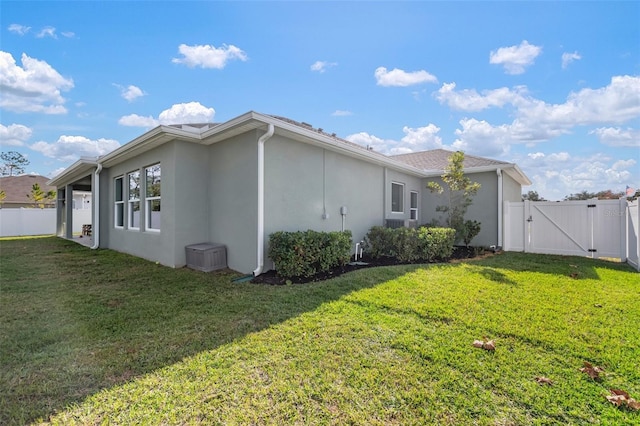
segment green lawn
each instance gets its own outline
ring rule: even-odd
[[[326,282],[279,287],[232,283],[233,274],[206,274],[186,269],[174,270],[112,251],[92,250],[57,238],[0,240],[0,425],[44,421],[59,424],[473,424],[502,425],[545,424],[640,424],[640,413],[615,407],[605,400],[609,388],[621,388],[640,400],[640,278],[626,265],[580,258],[507,253],[467,263],[386,267],[360,270]],[[578,370],[585,360],[606,369],[598,382]],[[472,347],[474,339],[495,338],[495,352]],[[538,375],[552,379],[553,386],[536,384]]]

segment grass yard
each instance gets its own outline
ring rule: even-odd
[[[581,258],[508,253],[465,263],[383,267],[359,270],[329,281],[304,285],[276,286],[231,283],[234,274],[206,274],[186,269],[174,270],[109,250],[94,251],[59,238],[0,240],[0,424],[48,423],[59,424],[468,424],[493,425],[554,424],[640,424],[640,412],[613,406],[605,398],[611,388],[621,388],[640,401],[640,276],[625,265]],[[585,360],[605,369],[598,382],[579,371]],[[495,338],[495,352],[472,347],[474,339]],[[534,380],[541,375],[554,382],[549,387]]]

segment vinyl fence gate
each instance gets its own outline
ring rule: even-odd
[[[595,258],[615,258],[628,263],[640,271],[639,259],[640,245],[638,234],[640,223],[638,200],[631,202],[624,200],[595,200],[552,202],[505,202],[503,211],[504,217],[504,251],[520,251],[534,253],[584,256]]]

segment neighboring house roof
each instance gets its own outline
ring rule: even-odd
[[[5,199],[0,203],[6,207],[14,205],[22,206],[23,205],[33,205],[33,201],[28,197],[31,193],[33,185],[36,183],[39,185],[43,192],[53,191],[57,188],[46,183],[50,180],[46,177],[37,175],[20,175],[18,176],[8,176],[0,177],[0,190],[4,191],[6,195]],[[51,204],[53,202],[47,202],[47,204]]]
[[[453,151],[443,149],[436,149],[425,151],[395,155],[390,157],[414,167],[433,173],[439,174],[447,167],[449,158]],[[516,164],[493,159],[465,154],[463,165],[465,172],[470,173],[474,173],[498,170],[499,169],[504,171],[522,185],[530,185],[531,181],[528,178]]]
[[[421,169],[428,170],[444,170],[448,164],[449,158],[452,152],[444,149],[435,149],[433,150],[395,155],[391,157],[393,158]],[[493,166],[508,165],[511,163],[465,154],[463,166],[467,168]]]
[[[346,140],[313,127],[309,124],[278,116],[261,114],[251,111],[242,115],[223,123],[205,123],[158,126],[110,153],[96,159],[81,159],[50,181],[49,184],[59,186],[69,183],[98,164],[109,167],[173,140],[180,140],[205,145],[209,145],[255,129],[266,129],[270,123],[275,127],[275,133],[305,143],[314,145],[352,157],[377,164],[418,177],[433,177],[441,173],[445,166],[436,168],[425,168],[421,164],[410,162],[400,156],[387,156]],[[525,186],[531,183],[521,170],[511,163],[497,162],[476,171],[494,170],[498,168],[513,169],[512,177]]]

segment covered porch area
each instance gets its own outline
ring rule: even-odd
[[[93,225],[95,221],[95,208],[80,214],[74,210],[82,210],[82,205],[74,201],[74,192],[81,193],[83,197],[91,196],[90,206],[94,207],[96,205],[94,189],[97,188],[95,172],[98,166],[94,159],[80,159],[60,175],[50,180],[48,185],[55,186],[57,190],[56,211],[56,235],[63,238],[69,239],[88,246],[93,246],[94,239],[93,235],[95,231]],[[74,223],[74,219],[83,221],[81,223]]]

